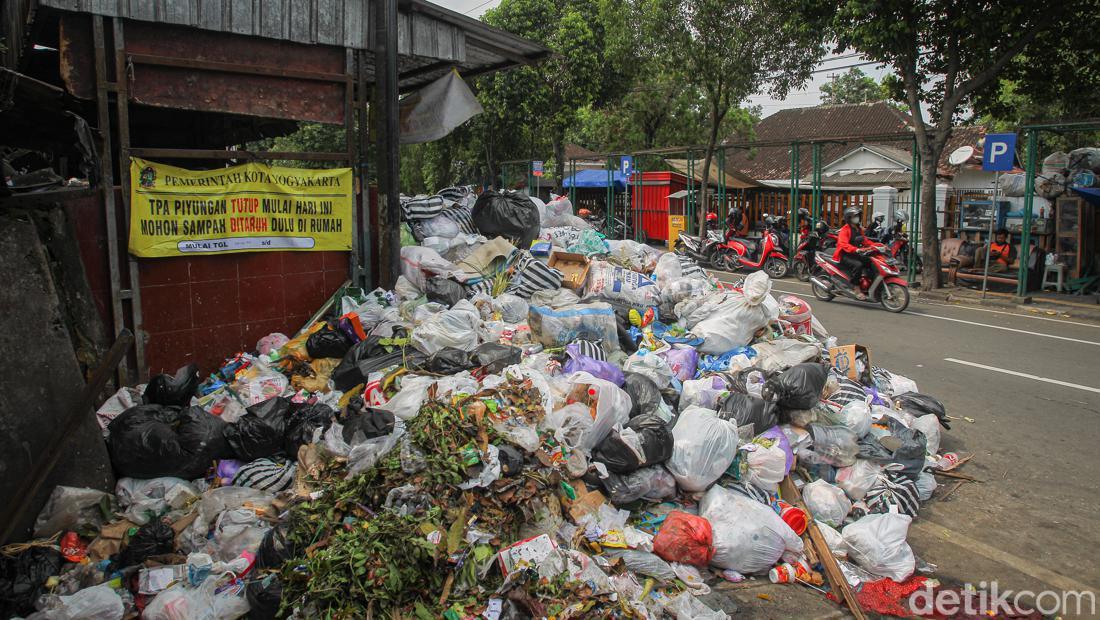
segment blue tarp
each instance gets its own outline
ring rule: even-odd
[[[1088,202],[1094,206],[1100,206],[1100,189],[1094,188],[1075,187],[1071,189]]]
[[[579,188],[607,188],[609,174],[607,170],[589,169],[578,171],[576,174],[566,178],[563,182],[563,186],[566,188],[574,187]],[[616,170],[611,172],[613,186],[616,191],[625,191],[628,181],[628,176]]]

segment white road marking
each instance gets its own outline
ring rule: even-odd
[[[1097,589],[1072,578],[1055,572],[1038,565],[1032,561],[1012,554],[937,523],[925,517],[913,523],[910,529],[925,533],[952,544],[1000,563],[1055,588],[1065,591],[1090,592]]]
[[[1035,375],[1001,368],[993,366],[951,358],[944,358],[944,361],[960,364],[1019,377],[1025,378],[1096,393],[1100,393],[1100,388],[1096,388],[1049,378],[1042,377]]]
[[[954,322],[1000,330],[1031,335],[1096,346],[1100,346],[1100,342],[1084,340],[1073,338],[1024,330],[1002,326],[987,324],[965,320],[911,311],[907,310],[904,314]]]
[[[985,312],[1046,321],[1100,329],[1100,325],[1095,324],[1036,316],[1029,314],[994,310],[983,308],[978,308],[962,305],[943,304],[921,300],[919,303],[923,305],[946,307],[956,309]]]

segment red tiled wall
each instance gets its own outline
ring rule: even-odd
[[[241,351],[252,351],[258,339],[276,330],[291,336],[348,278],[348,252],[259,252],[211,256],[138,259],[143,325],[147,338],[145,353],[150,374],[170,371],[194,361],[204,374],[214,371],[226,357]],[[72,219],[91,288],[109,333],[114,331],[110,310],[110,282],[103,204],[97,196],[67,203],[68,215]],[[120,255],[123,289],[129,286],[125,250]],[[124,247],[127,227],[119,215],[119,229]]]

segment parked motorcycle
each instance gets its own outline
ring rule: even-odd
[[[891,230],[884,236],[882,242],[886,249],[887,255],[897,260],[900,266],[903,271],[908,268],[909,260],[909,253],[911,250],[908,234],[899,230],[901,225],[897,225],[898,231]],[[923,269],[923,261],[918,253],[915,258],[915,269],[916,273],[922,273]]]
[[[698,236],[680,232],[674,246],[675,253],[691,258],[704,267],[722,268],[717,261],[716,250],[724,241],[723,233],[718,230],[708,230],[705,238],[701,240]]]
[[[850,277],[838,261],[834,261],[831,252],[816,252],[815,263],[820,272],[811,276],[812,292],[816,298],[825,301],[831,301],[838,295],[861,301],[881,304],[887,311],[900,313],[908,307],[910,300],[907,282],[898,275],[900,271],[896,260],[886,255],[884,245],[869,246],[858,251],[870,259],[871,268],[876,274],[873,280],[867,278],[865,274],[861,274],[859,281],[853,284]],[[866,295],[866,300],[859,299],[858,293]]]
[[[835,234],[829,233],[827,224],[819,221],[813,230],[803,235],[795,254],[792,270],[797,278],[802,282],[808,282],[812,274],[816,272],[815,258],[816,252],[825,249],[822,239],[834,238],[835,246]]]
[[[715,258],[718,268],[733,272],[743,267],[750,269],[763,269],[772,279],[784,278],[788,271],[788,257],[780,250],[781,244],[775,228],[773,219],[769,217],[765,221],[766,226],[763,237],[759,241],[741,238],[731,238],[723,243],[716,249]]]
[[[619,240],[625,239],[634,240],[634,230],[630,223],[617,217],[613,217],[610,226],[604,215],[598,213],[594,213],[586,209],[582,209],[581,217],[607,238]],[[642,237],[642,242],[647,244],[648,240],[643,230]]]

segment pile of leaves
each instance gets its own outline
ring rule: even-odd
[[[529,505],[556,500],[561,476],[532,457],[520,473],[498,479],[485,489],[460,490],[459,485],[476,475],[481,465],[479,459],[489,444],[500,445],[506,441],[493,427],[505,416],[536,425],[543,417],[538,391],[526,381],[509,381],[493,389],[444,401],[436,399],[433,391],[417,416],[406,422],[406,434],[401,445],[383,457],[375,467],[346,480],[346,464],[335,458],[325,464],[317,477],[315,498],[292,506],[287,523],[287,539],[298,552],[283,565],[280,575],[283,584],[282,615],[295,608],[312,617],[357,618],[378,614],[437,618],[448,610],[463,615],[482,609],[503,578],[494,566],[497,550],[517,540],[521,527],[534,517]]]

